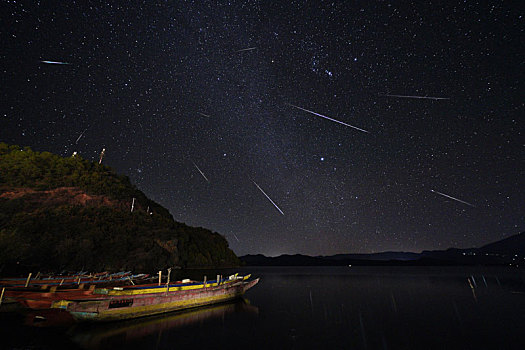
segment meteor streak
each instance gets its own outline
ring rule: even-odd
[[[476,207],[475,206],[469,203],[456,198],[448,195],[431,189],[431,192],[435,193],[448,198],[459,202],[463,203],[472,207]]]
[[[307,112],[318,116],[329,120],[358,130],[366,133],[370,133],[369,132],[365,130],[349,124],[345,123],[329,117],[323,115],[309,110],[303,108],[292,104],[287,104],[293,107]]]
[[[441,97],[422,96],[405,95],[401,95],[387,94],[383,96],[392,97],[404,98],[421,99],[440,100],[448,100],[451,98]]]
[[[80,135],[77,139],[75,143],[78,144],[78,142],[87,130],[86,128]]]
[[[56,61],[41,60],[43,61],[39,61],[46,64],[65,65],[69,65],[71,63]]]
[[[233,234],[234,236],[237,241],[240,242],[240,241],[236,235],[235,234],[234,232]]]
[[[256,47],[250,47],[248,48],[242,49],[235,51],[237,52],[250,51],[256,49]]]
[[[210,118],[211,116],[200,112],[196,112],[199,114],[205,117],[206,117]]]
[[[209,180],[208,179],[197,165],[192,161],[192,162],[201,175],[203,176],[205,180],[209,183]]]
[[[252,180],[252,181],[257,187],[266,197],[274,206],[283,216],[285,214],[282,211],[268,195],[262,189],[256,182]]]

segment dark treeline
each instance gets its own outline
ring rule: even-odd
[[[195,228],[176,222],[167,210],[147,197],[131,183],[128,177],[116,174],[109,167],[85,160],[78,156],[65,158],[46,152],[35,152],[30,149],[0,143],[0,270],[1,274],[40,270],[86,270],[99,271],[132,270],[138,272],[151,272],[173,266],[188,267],[217,267],[238,265],[239,261],[222,235],[202,228]],[[129,210],[134,197],[134,211]]]

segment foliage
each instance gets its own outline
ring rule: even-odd
[[[107,166],[85,160],[79,156],[74,156],[66,158],[47,152],[34,152],[28,147],[22,149],[18,146],[0,143],[0,185],[10,187],[21,187],[42,190],[47,190],[62,187],[77,187],[90,194],[101,194],[114,199],[127,199],[131,197],[135,197],[142,200],[146,199],[145,195],[132,185],[128,177],[116,174]]]
[[[202,228],[194,228],[174,221],[168,210],[150,200],[130,182],[128,178],[114,173],[109,167],[86,161],[80,157],[63,158],[47,152],[34,152],[30,149],[0,143],[0,270],[8,271],[33,269],[46,270],[127,270],[151,272],[173,266],[190,267],[213,267],[238,265],[239,261],[223,236]],[[109,200],[83,205],[72,199],[50,201],[50,194],[62,187],[69,187],[87,194],[102,197]],[[136,209],[131,213],[129,205],[132,198],[136,199]],[[19,197],[2,195],[12,191],[20,193]]]

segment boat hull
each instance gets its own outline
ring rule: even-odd
[[[122,320],[154,315],[223,302],[237,298],[243,295],[245,291],[257,284],[260,279],[256,279],[248,282],[242,281],[214,286],[171,292],[173,291],[159,292],[149,294],[147,293],[135,295],[123,295],[120,297],[111,297],[103,300],[75,301],[67,301],[55,303],[53,307],[58,308],[62,308],[68,311],[76,321],[89,322],[100,322]]]

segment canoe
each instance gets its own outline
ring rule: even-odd
[[[71,285],[53,286],[30,287],[26,288],[6,287],[2,303],[18,302],[27,308],[36,309],[41,309],[50,308],[53,301],[68,299],[73,299],[85,297],[96,298],[93,294],[95,287],[108,286],[114,287],[122,286],[123,283],[142,281],[146,280],[149,275],[139,274],[141,275],[126,276],[126,278],[122,278],[110,280],[100,280],[88,282],[90,286],[85,286],[84,283]],[[71,288],[73,286],[78,288]]]
[[[120,272],[118,273],[101,275],[99,274],[95,275],[55,276],[35,279],[27,278],[8,278],[0,280],[0,287],[18,288],[25,287],[34,287],[38,288],[50,286],[70,286],[82,284],[99,284],[110,283],[118,281],[125,281],[131,279],[139,278],[140,279],[145,278],[149,275],[141,274],[132,276],[130,272]]]
[[[61,309],[69,312],[76,321],[86,321],[95,322],[123,320],[153,315],[223,302],[240,297],[249,289],[258,283],[259,279],[248,281],[250,275],[244,276],[234,275],[225,280],[220,279],[212,281],[200,282],[186,280],[181,283],[177,283],[166,285],[140,285],[109,289],[95,289],[91,297],[87,296],[66,299],[52,302],[51,309]]]
[[[37,310],[50,308],[53,302],[65,299],[71,299],[94,298],[93,293],[94,288],[85,290],[81,289],[69,289],[46,292],[22,292],[10,291],[6,292],[6,299],[16,301],[25,307],[28,308]]]

